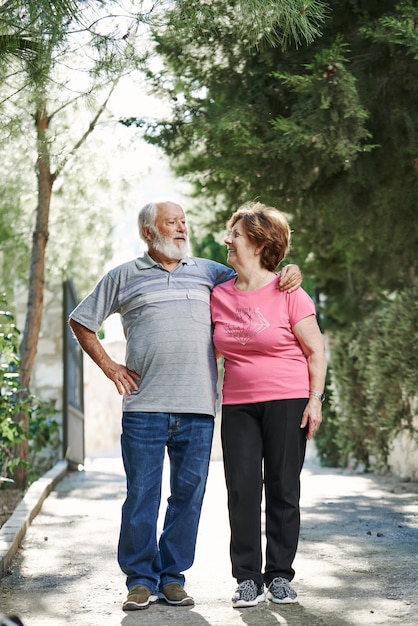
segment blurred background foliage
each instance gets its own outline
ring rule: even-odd
[[[170,113],[163,119],[136,118],[123,121],[141,127],[147,140],[165,150],[176,173],[193,183],[195,200],[213,237],[204,236],[201,246],[194,242],[196,253],[222,259],[215,245],[229,215],[243,202],[258,199],[289,214],[294,240],[288,261],[297,262],[310,282],[308,290],[315,297],[323,330],[328,334],[331,357],[328,400],[324,410],[326,418],[316,440],[323,462],[346,463],[350,455],[366,466],[386,462],[391,439],[405,424],[416,434],[417,403],[412,400],[418,383],[416,352],[417,330],[412,311],[417,281],[418,251],[417,205],[418,193],[418,80],[418,11],[417,2],[384,0],[337,0],[331,3],[320,35],[308,45],[276,46],[264,36],[254,48],[244,33],[239,39],[231,26],[238,15],[238,2],[216,2],[222,8],[211,27],[202,22],[197,29],[153,30],[154,45],[162,61],[158,68],[148,67],[148,78],[156,95],[170,102]]]
[[[367,0],[204,0],[136,2],[62,0],[0,0],[0,184],[0,277],[3,289],[12,300],[16,281],[31,282],[32,247],[38,235],[37,218],[46,198],[40,191],[40,164],[48,175],[51,198],[45,231],[45,280],[72,276],[82,292],[99,277],[112,252],[113,207],[123,206],[131,181],[118,170],[122,153],[109,137],[117,121],[107,107],[108,97],[127,76],[134,82],[144,75],[154,96],[167,104],[167,115],[155,119],[144,116],[139,100],[136,117],[120,120],[167,154],[176,177],[193,185],[192,238],[194,253],[225,262],[223,235],[226,219],[243,202],[257,199],[285,211],[292,223],[293,243],[287,262],[297,262],[304,273],[306,290],[314,297],[330,351],[330,367],[324,423],[316,439],[322,462],[346,464],[352,457],[365,466],[386,464],[391,438],[403,427],[416,436],[417,341],[416,308],[418,233],[416,214],[418,183],[418,71],[418,9],[416,0]]]

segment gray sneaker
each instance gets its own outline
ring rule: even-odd
[[[235,608],[249,607],[256,606],[260,602],[265,600],[265,594],[262,586],[259,586],[251,579],[240,582],[232,598],[232,606]]]
[[[297,594],[293,588],[290,585],[288,580],[282,577],[275,577],[269,586],[267,595],[268,599],[275,603],[281,604],[282,603],[292,603],[297,602]]]

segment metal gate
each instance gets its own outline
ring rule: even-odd
[[[63,350],[64,370],[63,393],[63,453],[71,469],[76,469],[84,464],[85,451],[84,440],[84,425],[83,354],[81,349],[74,337],[68,323],[69,315],[78,303],[76,292],[72,280],[63,282]]]

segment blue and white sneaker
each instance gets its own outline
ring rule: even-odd
[[[277,577],[269,584],[267,595],[268,599],[275,603],[281,604],[282,603],[292,603],[297,602],[297,594],[293,588],[290,585],[288,580],[282,577]]]
[[[249,607],[256,606],[260,602],[265,600],[264,586],[259,586],[251,579],[240,582],[232,598],[232,606],[235,608]]]

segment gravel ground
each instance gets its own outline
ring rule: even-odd
[[[19,614],[26,626],[169,626],[276,626],[280,624],[291,626],[416,626],[418,622],[418,484],[401,482],[392,476],[378,476],[321,468],[312,460],[307,460],[302,477],[302,524],[300,544],[295,564],[296,574],[293,585],[298,593],[299,603],[280,607],[267,602],[246,609],[232,609],[230,599],[236,585],[231,576],[228,552],[229,535],[226,508],[226,496],[221,461],[212,461],[200,528],[195,564],[187,574],[187,589],[196,599],[196,607],[171,607],[158,603],[143,611],[123,613],[120,606],[126,594],[124,579],[115,561],[121,508],[125,486],[120,458],[95,459],[86,466],[86,471],[68,474],[55,488],[28,530],[22,546],[12,564],[11,573],[0,581],[0,611]]]

